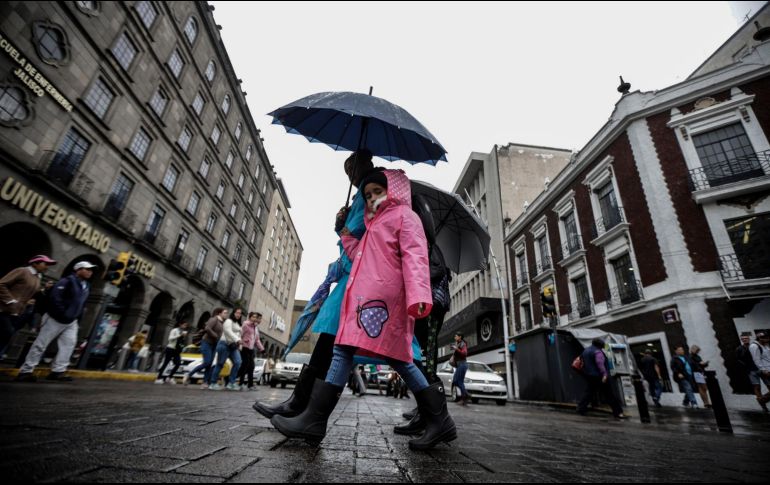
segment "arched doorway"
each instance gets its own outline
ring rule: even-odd
[[[153,300],[150,305],[150,312],[144,324],[150,327],[147,341],[153,351],[158,347],[163,347],[167,328],[172,324],[173,298],[168,292],[160,292]]]
[[[194,321],[194,317],[195,311],[194,306],[194,302],[191,300],[183,304],[177,312],[176,311],[175,322],[177,325],[183,322],[190,324]]]
[[[43,254],[56,259],[52,253],[52,244],[47,234],[38,226],[30,223],[16,222],[0,227],[0,273],[0,278],[17,267],[26,266],[31,258],[36,255]]]
[[[209,312],[204,312],[199,319],[196,328],[199,330],[203,329],[208,321],[211,317],[211,313]]]
[[[75,265],[80,262],[88,262],[97,266],[93,269],[93,274],[90,281],[92,289],[91,294],[97,293],[94,290],[102,288],[105,284],[104,277],[106,266],[99,256],[92,254],[85,254],[72,259],[67,265],[62,267],[60,275],[63,278],[69,276],[74,270]]]

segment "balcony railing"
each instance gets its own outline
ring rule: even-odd
[[[594,304],[592,299],[587,299],[589,300],[582,301],[568,305],[567,304],[568,317],[570,322],[571,322],[590,317],[595,315],[595,309]]]
[[[621,286],[610,289],[608,293],[607,305],[610,310],[634,303],[643,299],[643,287],[639,281],[630,281]]]
[[[742,262],[736,254],[720,256],[720,271],[724,282],[737,282],[770,277],[770,262],[765,258],[755,258],[745,257]]]
[[[552,262],[550,256],[546,256],[541,258],[537,265],[537,275],[540,275],[554,268],[553,267]]]
[[[605,234],[618,225],[626,222],[623,213],[623,207],[614,207],[607,215],[600,218],[596,221],[592,228],[592,239],[595,239]]]
[[[738,157],[734,157],[721,163],[710,163],[705,166],[690,170],[689,175],[689,183],[691,191],[699,191],[727,184],[770,175],[770,150]]]
[[[157,250],[161,253],[165,253],[168,245],[168,239],[164,237],[150,231],[146,231],[143,237],[143,240],[153,246]]]
[[[581,235],[574,235],[567,238],[567,242],[563,243],[562,248],[562,259],[565,259],[569,257],[582,250],[583,250],[582,239]]]
[[[516,288],[519,288],[525,286],[529,284],[529,276],[527,272],[522,272],[518,274],[517,273],[516,282]]]
[[[188,255],[184,254],[183,250],[176,250],[172,256],[171,261],[178,266],[186,271],[190,272],[192,268],[192,258]]]

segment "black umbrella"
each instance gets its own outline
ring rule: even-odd
[[[443,253],[447,266],[455,273],[461,273],[486,269],[491,238],[485,225],[464,202],[460,195],[442,190],[428,183],[417,180],[411,180],[412,195],[421,197],[429,207],[435,224],[435,235],[436,243]]]

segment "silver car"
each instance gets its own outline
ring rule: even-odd
[[[468,370],[466,374],[464,382],[466,389],[473,403],[478,403],[480,399],[487,399],[495,401],[497,405],[504,406],[507,401],[507,387],[503,378],[496,373],[489,367],[485,364],[480,362],[468,361]],[[455,370],[447,361],[439,366],[437,373],[443,384],[444,384],[445,392],[450,394],[455,400],[459,398],[459,389],[455,388],[452,383]]]
[[[300,374],[304,365],[310,362],[311,355],[304,353],[290,353],[284,361],[276,363],[272,370],[270,386],[274,388],[280,384],[283,389],[288,383],[296,384]]]

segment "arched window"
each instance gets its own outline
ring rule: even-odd
[[[58,26],[48,22],[36,22],[33,27],[36,50],[43,61],[50,64],[58,65],[63,64],[69,60],[69,44],[64,30]]]
[[[192,45],[197,37],[198,31],[198,26],[197,22],[194,17],[190,17],[185,27],[185,33],[189,43]]]
[[[231,103],[231,99],[229,95],[225,95],[225,96],[222,103],[222,110],[226,116],[229,112],[229,111]]]
[[[209,82],[213,81],[216,75],[216,65],[213,60],[210,60],[207,66],[205,73],[206,78]]]
[[[243,123],[239,122],[236,127],[235,132],[235,139],[239,141],[241,136],[242,130],[242,124]]]
[[[29,116],[29,110],[27,106],[25,94],[22,90],[16,87],[8,86],[0,86],[0,122],[7,125],[14,125],[26,120]]]

